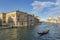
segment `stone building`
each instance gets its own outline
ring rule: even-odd
[[[39,19],[35,17],[33,16],[35,15],[27,14],[26,12],[22,12],[18,10],[16,11],[14,11],[6,13],[1,13],[0,16],[0,21],[2,24],[3,25],[16,26],[20,27],[27,26],[31,26],[35,25],[36,21],[38,24],[39,22],[38,23]],[[38,19],[38,20],[37,21],[37,19]]]
[[[28,26],[33,26],[34,24],[34,15],[30,14],[28,16]]]
[[[51,23],[56,23],[56,19],[55,19],[51,17],[50,17],[45,21]]]
[[[40,17],[38,16],[36,16],[35,19],[38,24],[40,21]]]
[[[3,14],[0,14],[0,27],[2,24],[2,20]]]
[[[0,16],[0,24],[5,25],[6,21],[6,13],[1,13]]]
[[[23,12],[21,12],[17,14],[17,25],[22,26],[27,26],[27,24],[28,14]]]
[[[60,16],[58,16],[57,23],[60,23]]]

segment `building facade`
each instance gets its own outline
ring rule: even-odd
[[[60,16],[58,16],[57,23],[60,23]]]
[[[50,17],[45,21],[51,23],[56,23],[56,19],[55,19],[51,17]]]
[[[35,24],[36,22],[36,24],[39,23],[39,19],[34,16],[35,15],[27,14],[26,12],[22,12],[18,10],[16,11],[14,11],[6,13],[1,13],[0,16],[0,22],[2,25],[6,25],[13,26],[11,25],[20,27],[29,26],[34,26]]]

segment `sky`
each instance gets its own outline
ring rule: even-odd
[[[58,18],[56,17],[60,16],[60,0],[0,0],[0,13],[5,12],[9,12],[13,11],[18,10],[25,12],[27,12],[29,14],[35,14],[33,15],[38,16],[42,19],[40,20],[45,20],[49,17]]]

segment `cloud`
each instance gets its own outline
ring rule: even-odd
[[[49,16],[56,17],[56,19],[59,15],[60,17],[60,0],[56,0],[56,4],[55,2],[56,7],[52,9],[50,9],[51,11],[45,13],[50,13],[46,15]]]
[[[59,6],[60,6],[60,0],[56,0],[56,5]]]
[[[48,2],[50,1],[46,2],[47,1],[43,2],[39,1],[35,1],[31,4],[32,6],[32,11],[36,13],[37,12],[38,13],[39,11],[39,13],[43,12],[44,8],[48,8],[50,10],[48,12],[46,11],[44,12],[49,14],[46,15],[53,15],[58,13],[59,15],[60,11],[60,0],[56,0],[56,2]],[[53,7],[53,8],[52,9],[52,7]]]
[[[51,2],[46,2],[34,1],[32,4],[33,10],[37,11],[41,11],[46,7],[52,7],[50,6],[55,5],[55,3]]]

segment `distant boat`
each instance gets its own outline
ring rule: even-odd
[[[49,29],[48,31],[40,32],[36,32],[40,35],[44,35],[49,33]]]

